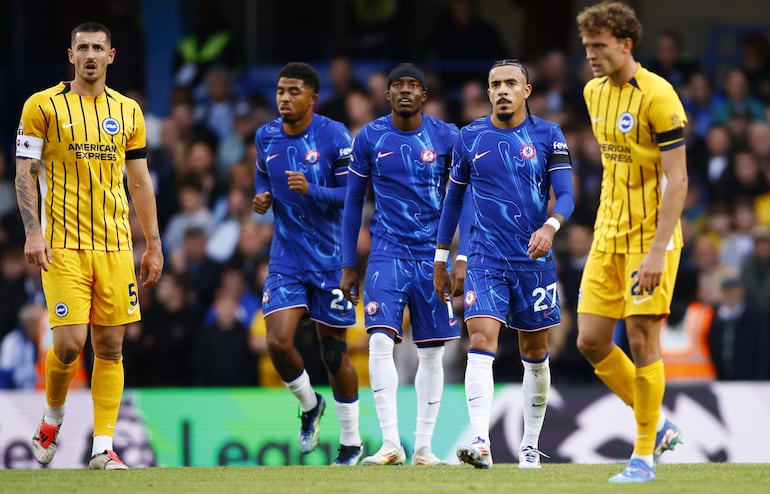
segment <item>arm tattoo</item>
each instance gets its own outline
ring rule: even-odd
[[[37,232],[41,232],[41,227],[39,215],[39,197],[37,180],[40,164],[39,160],[18,159],[17,164],[17,172],[15,181],[17,198],[19,208],[24,227],[25,233]],[[24,173],[24,167],[28,167],[28,173]]]

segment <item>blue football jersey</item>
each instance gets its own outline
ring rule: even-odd
[[[454,149],[450,180],[460,185],[469,185],[473,214],[473,227],[471,231],[469,252],[474,263],[482,263],[490,266],[520,270],[539,270],[554,260],[551,252],[533,262],[527,254],[529,240],[533,232],[540,228],[548,218],[548,206],[551,183],[551,173],[571,170],[571,160],[564,136],[558,124],[531,116],[514,129],[500,129],[494,126],[487,115],[462,128]],[[454,231],[454,225],[442,223],[437,241],[447,244]]]
[[[284,132],[280,118],[264,125],[258,129],[255,139],[258,156],[255,178],[256,193],[270,191],[273,199],[274,232],[270,250],[270,266],[282,265],[316,271],[341,269],[341,224],[352,139],[347,129],[341,123],[320,115],[314,115],[310,126],[301,134],[294,136]],[[304,195],[289,189],[287,171],[303,172],[309,184],[308,194]]]
[[[457,127],[423,113],[422,125],[414,131],[400,131],[393,126],[390,115],[382,116],[363,127],[356,136],[353,146],[353,156],[350,164],[351,182],[355,178],[358,185],[363,180],[371,183],[374,195],[375,208],[370,224],[372,240],[371,253],[392,258],[411,260],[432,259],[441,208],[446,191],[448,172],[451,162],[451,150],[458,133]],[[354,265],[357,230],[347,224],[349,219],[346,214],[344,265]],[[352,223],[360,224],[360,209],[357,218],[350,218]],[[357,187],[357,193],[363,195],[363,187]],[[362,198],[358,197],[354,202],[359,203]]]

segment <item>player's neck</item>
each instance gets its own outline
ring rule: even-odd
[[[619,69],[607,75],[610,81],[613,86],[621,86],[630,81],[638,70],[639,66],[633,57],[629,57]]]
[[[81,96],[96,97],[104,93],[106,85],[104,78],[100,79],[92,83],[76,77],[70,82],[70,89],[73,93]]]
[[[403,131],[409,132],[417,130],[421,126],[423,118],[422,112],[421,111],[409,117],[403,117],[393,112],[391,114],[391,121],[393,126],[397,129]]]
[[[304,115],[301,119],[294,122],[289,122],[283,121],[282,126],[284,132],[289,135],[295,136],[300,134],[304,132],[310,125],[314,116],[312,111]]]

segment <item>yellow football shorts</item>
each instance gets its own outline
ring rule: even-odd
[[[584,269],[579,292],[577,312],[593,314],[620,320],[635,315],[669,315],[682,249],[675,249],[666,252],[664,272],[659,286],[651,293],[640,291],[638,285],[638,271],[645,254],[625,254],[591,251]]]
[[[52,249],[53,262],[49,266],[47,271],[42,271],[42,281],[48,309],[51,328],[64,325],[89,324],[103,326],[119,326],[140,320],[140,313],[137,282],[134,267],[133,255],[131,251],[117,251],[109,252],[86,250],[62,249]]]

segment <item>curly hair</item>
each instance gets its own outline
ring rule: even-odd
[[[577,16],[578,29],[581,36],[594,35],[606,29],[616,38],[630,38],[636,47],[642,36],[642,27],[633,9],[627,4],[616,1],[606,1],[584,8]]]

